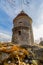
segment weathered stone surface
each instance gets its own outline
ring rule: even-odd
[[[35,51],[36,58],[40,60],[43,60],[43,49],[39,49]]]
[[[9,54],[8,53],[0,52],[0,63],[9,58]]]
[[[35,54],[35,58],[33,58],[39,60],[43,61],[43,48],[41,48],[37,46],[33,46],[31,49],[34,54]]]
[[[12,42],[17,44],[24,45],[30,45],[34,43],[33,41],[33,37],[32,26],[32,20],[26,13],[22,12],[19,14],[18,15],[13,21],[13,26],[14,24],[12,31],[13,33],[12,38]]]

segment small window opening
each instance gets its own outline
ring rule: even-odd
[[[17,31],[19,32],[19,35],[21,35],[21,31]]]
[[[23,22],[18,22],[21,23]]]

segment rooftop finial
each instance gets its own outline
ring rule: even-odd
[[[21,12],[22,13],[24,13],[23,9]]]

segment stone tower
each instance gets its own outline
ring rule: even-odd
[[[26,45],[30,45],[34,43],[33,41],[33,37],[32,26],[32,19],[23,11],[21,11],[13,21],[13,27],[12,31],[13,33],[12,38],[12,42],[15,44]]]

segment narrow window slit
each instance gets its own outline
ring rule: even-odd
[[[21,31],[17,31],[19,32],[19,35],[21,35]]]

